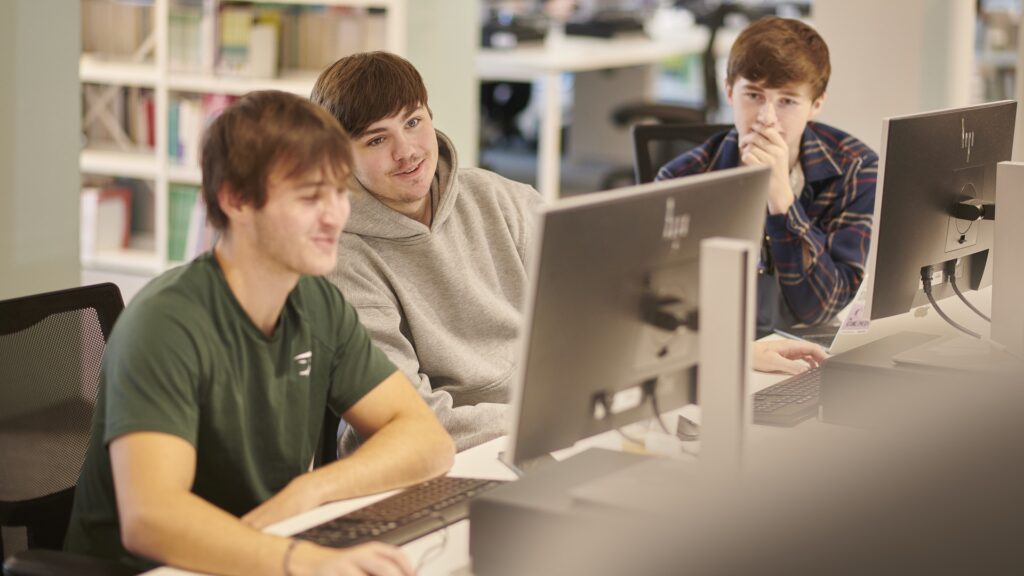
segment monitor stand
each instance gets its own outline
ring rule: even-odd
[[[1024,227],[1019,224],[1024,221],[1024,162],[1000,162],[997,167],[996,201],[998,213],[994,228],[993,252],[994,266],[993,270],[992,319],[991,338],[1006,348],[1007,352],[1019,358],[1024,358],[1024,259],[1021,250],[1024,245]],[[1000,226],[1001,222],[1010,224]]]
[[[911,366],[943,370],[968,371],[984,374],[1024,374],[1024,300],[1021,296],[1021,290],[1024,285],[1024,259],[1019,248],[1024,245],[1024,228],[1018,225],[1024,218],[1024,162],[1000,162],[997,167],[996,205],[998,210],[993,245],[993,276],[991,322],[991,340],[977,339],[964,336],[955,336],[940,338],[893,355],[894,362]]]
[[[1024,228],[1018,225],[1024,218],[1024,162],[1000,162],[997,167],[996,205],[998,210],[993,245],[993,273],[991,327],[991,340],[976,339],[963,336],[955,336],[938,339],[905,351],[892,357],[895,362],[922,367],[949,370],[964,370],[987,374],[1024,374],[1024,300],[1021,296],[1021,290],[1024,285],[1024,261],[1019,248],[1024,245]]]
[[[949,336],[939,338],[894,355],[892,359],[897,363],[927,368],[993,374],[1007,374],[1020,373],[1024,368],[1024,360],[1009,353],[1004,346],[992,341],[973,338],[966,336]]]

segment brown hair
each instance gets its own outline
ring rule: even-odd
[[[428,106],[427,90],[419,73],[411,63],[396,55],[380,51],[355,54],[342,58],[321,73],[312,89],[310,100],[332,114],[350,135],[359,138],[374,122],[405,112],[410,112],[421,105]]]
[[[813,28],[798,20],[773,17],[767,17],[758,20],[742,31],[733,45],[729,56],[726,81],[731,87],[740,76],[752,82],[763,83],[766,87],[777,88],[794,83],[810,83],[814,100],[823,95],[826,89],[831,71],[828,48],[825,42]]]
[[[249,93],[230,105],[205,131],[202,147],[202,194],[207,207],[207,219],[217,230],[226,230],[229,219],[219,205],[217,194],[224,184],[229,186],[232,193],[260,209],[266,204],[268,180],[272,174],[279,174],[285,178],[293,178],[326,165],[334,172],[330,175],[337,183],[347,180],[352,162],[350,141],[338,122],[323,110],[300,96],[278,91],[258,91]]]

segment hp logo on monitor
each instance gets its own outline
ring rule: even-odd
[[[665,221],[662,235],[663,239],[671,241],[673,250],[678,249],[680,244],[679,240],[686,237],[689,233],[690,219],[690,214],[675,215],[675,205],[674,198],[666,198]]]
[[[965,127],[965,119],[961,118],[961,149],[966,151],[966,162],[970,163],[971,152],[975,142],[975,131],[967,131]]]

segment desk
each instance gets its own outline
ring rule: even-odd
[[[548,202],[559,197],[562,106],[559,79],[563,73],[589,71],[652,64],[680,55],[702,53],[708,43],[708,33],[705,28],[695,27],[680,32],[675,38],[657,40],[641,37],[607,39],[567,37],[545,42],[542,46],[526,46],[509,50],[493,49],[480,49],[476,59],[476,69],[480,80],[542,81],[544,86],[544,99],[541,111],[541,125],[538,137],[539,144],[537,176],[537,188]]]
[[[425,563],[417,573],[422,576],[468,576],[469,554],[469,521],[465,520],[447,527],[447,535],[442,531],[437,531],[401,547],[415,567],[428,552],[430,560]],[[488,478],[503,480],[515,480],[515,475],[499,461],[498,456],[506,446],[507,438],[501,437],[464,451],[457,454],[450,474],[454,476]],[[331,503],[271,526],[265,531],[279,535],[291,535],[377,501],[396,492],[392,491],[380,494]],[[554,454],[560,459],[593,447],[621,449],[623,440],[617,431],[610,431],[580,442],[575,446]],[[784,378],[784,375],[752,373],[751,386],[752,391],[759,390]],[[175,568],[164,567],[148,572],[146,576],[180,576],[197,575],[197,573]],[[680,410],[688,416],[699,422],[699,409],[691,405]],[[765,430],[768,435],[784,434],[785,430]]]
[[[422,566],[419,574],[426,576],[469,575],[469,522],[463,521],[447,527],[447,534],[437,531],[402,547],[415,567],[428,551],[431,559]],[[457,476],[514,480],[515,476],[497,459],[508,441],[502,437],[459,453],[450,474]],[[945,335],[957,333],[930,311],[924,315],[912,313],[872,323],[871,334],[841,335],[859,345],[901,330],[908,330]],[[293,534],[381,499],[393,493],[381,494],[330,503],[269,527],[268,532],[281,535]],[[747,438],[746,452],[757,452],[759,446],[775,445],[793,438],[796,429],[800,436],[840,433],[846,428],[831,425],[812,419],[801,424],[794,429],[752,425]],[[578,443],[574,448],[558,452],[555,456],[561,458],[591,447],[621,449],[622,437],[615,431],[601,434]],[[944,310],[957,321],[988,334],[985,324],[953,297],[940,302]],[[785,375],[751,372],[747,390],[752,394],[784,379]],[[991,288],[968,294],[969,299],[982,310],[990,310]],[[151,576],[182,576],[196,573],[172,568],[160,568],[147,573]],[[680,411],[699,423],[699,408],[687,405]]]

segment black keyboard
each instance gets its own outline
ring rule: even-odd
[[[467,517],[470,499],[477,494],[503,483],[502,481],[452,477],[439,477],[411,487],[380,501],[299,533],[295,537],[331,547],[346,547],[369,541],[379,541],[396,545],[404,544]]]
[[[754,395],[754,423],[781,426],[793,426],[817,414],[819,403],[819,394],[822,368],[819,366],[775,384],[759,392]]]

